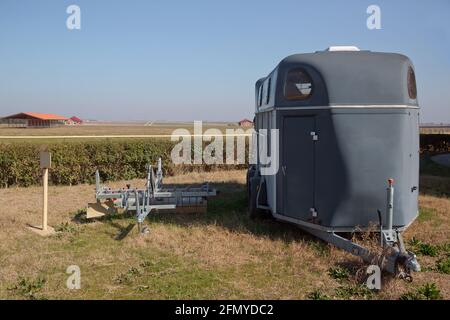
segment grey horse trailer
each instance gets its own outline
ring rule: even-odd
[[[398,275],[410,277],[410,271],[419,271],[420,267],[414,254],[405,249],[401,234],[418,216],[419,148],[419,130],[418,123],[419,111],[414,68],[409,58],[400,54],[363,51],[355,47],[331,47],[327,50],[313,53],[292,55],[282,60],[270,74],[256,82],[255,132],[257,153],[255,164],[249,166],[247,178],[250,217],[269,214],[276,219],[295,224],[315,236],[335,245],[372,263],[378,263],[383,269]],[[352,241],[347,235],[360,231],[378,233],[381,248],[391,252],[381,256]],[[264,150],[271,157],[278,151],[278,170],[270,174],[262,173],[266,162],[260,160]]]

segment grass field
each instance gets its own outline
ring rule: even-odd
[[[170,135],[175,129],[182,128],[188,129],[192,134],[194,131],[194,127],[192,122],[188,123],[179,122],[181,123],[154,123],[150,125],[145,125],[145,123],[112,123],[90,124],[74,126],[64,126],[49,128],[16,128],[0,127],[0,137],[4,136],[9,137],[13,136],[20,137],[47,136],[96,136],[119,135]],[[238,128],[238,124],[228,123],[222,123],[204,122],[202,125],[203,130],[214,128],[218,129],[224,133],[226,129],[234,129]]]
[[[193,132],[193,125],[181,123],[179,124],[156,124],[151,126],[125,124],[121,125],[92,125],[70,126],[47,128],[12,128],[0,127],[0,136],[16,136],[20,137],[47,136],[93,136],[116,135],[170,135],[175,129],[182,128],[188,129],[189,131]],[[223,132],[227,129],[235,129],[240,128],[236,125],[219,123],[215,124],[208,123],[203,125],[203,129],[216,128]],[[450,134],[450,128],[421,128],[420,132],[423,134]]]
[[[170,135],[176,128],[185,128],[193,132],[193,122],[183,122],[175,123],[167,122],[141,123],[125,122],[121,123],[117,122],[104,123],[100,122],[99,123],[93,122],[93,123],[75,126],[65,126],[50,128],[10,128],[0,126],[0,136],[16,136],[20,137],[35,136],[93,136],[116,135]],[[217,128],[223,132],[227,129],[236,129],[240,127],[235,123],[211,122],[203,122],[203,131],[212,128]],[[450,134],[450,127],[421,127],[419,131],[423,134]]]
[[[155,214],[146,219],[151,231],[147,236],[138,236],[132,217],[122,216],[86,223],[83,219],[83,209],[87,202],[93,201],[93,185],[50,187],[50,202],[49,223],[59,231],[56,235],[44,239],[27,229],[26,224],[40,224],[41,191],[39,187],[1,189],[0,196],[4,203],[0,211],[0,298],[39,299],[135,299],[247,299],[403,299],[450,298],[450,201],[448,194],[450,187],[450,177],[421,176],[420,215],[405,234],[408,246],[416,252],[424,271],[416,274],[412,283],[386,276],[383,281],[383,287],[380,293],[368,291],[361,283],[358,270],[364,270],[364,266],[358,259],[312,237],[293,226],[269,220],[251,221],[246,216],[245,171],[222,172],[189,174],[166,179],[166,183],[180,184],[211,181],[222,193],[210,201],[208,214]],[[66,289],[66,268],[70,265],[79,265],[81,270],[81,290]],[[126,182],[116,182],[111,186],[124,186]],[[142,186],[143,181],[132,181]]]

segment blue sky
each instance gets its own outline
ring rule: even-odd
[[[0,0],[0,116],[22,111],[52,112],[68,116],[75,115],[83,118],[113,120],[216,120],[231,121],[252,116],[254,108],[254,81],[271,71],[280,60],[290,54],[324,49],[331,45],[351,44],[367,50],[405,53],[413,60],[416,70],[422,122],[450,122],[450,0],[420,1],[334,1],[292,1],[288,0],[272,1],[213,1],[70,0]],[[368,30],[366,26],[367,8],[371,3],[381,7],[382,30]],[[71,3],[81,7],[81,30],[70,31],[66,28],[67,8]]]

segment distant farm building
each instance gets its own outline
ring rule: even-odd
[[[249,127],[253,126],[253,122],[247,119],[244,119],[238,122],[238,123],[240,127]]]
[[[36,128],[51,127],[63,125],[67,124],[68,118],[59,115],[51,114],[45,114],[29,112],[24,112],[1,118],[0,121],[0,125],[10,127]]]
[[[83,123],[83,121],[79,118],[75,116],[71,117],[68,121],[68,124],[73,125],[79,125]]]

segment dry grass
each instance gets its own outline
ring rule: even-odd
[[[394,299],[428,282],[435,282],[445,299],[450,298],[450,275],[440,273],[433,269],[439,257],[419,256],[419,261],[430,269],[416,275],[412,284],[399,280],[386,278],[383,290],[375,294],[365,292],[358,283],[356,271],[365,267],[359,260],[304,233],[296,227],[269,220],[255,222],[246,218],[245,171],[226,171],[228,172],[196,173],[168,178],[165,183],[181,184],[211,181],[222,192],[210,204],[208,214],[154,214],[147,221],[151,231],[147,236],[139,236],[135,228],[123,237],[129,225],[135,223],[131,217],[105,219],[91,223],[77,223],[77,212],[93,199],[93,185],[50,187],[50,203],[49,224],[63,230],[59,234],[48,238],[42,238],[26,229],[28,223],[39,224],[41,202],[40,187],[0,189],[0,197],[5,204],[0,211],[0,298],[101,299],[155,299],[159,298],[214,299],[242,298],[271,299],[301,299],[319,297],[342,299]],[[413,224],[405,235],[407,241],[414,237],[433,245],[449,243],[449,229],[450,199],[423,194],[420,198],[421,207],[430,211]],[[81,290],[68,290],[65,285],[67,277],[66,268],[73,264],[81,266],[82,286]],[[115,182],[112,186],[124,186],[126,182]],[[130,183],[143,185],[143,181],[136,180]],[[37,279],[46,279],[44,284]]]

